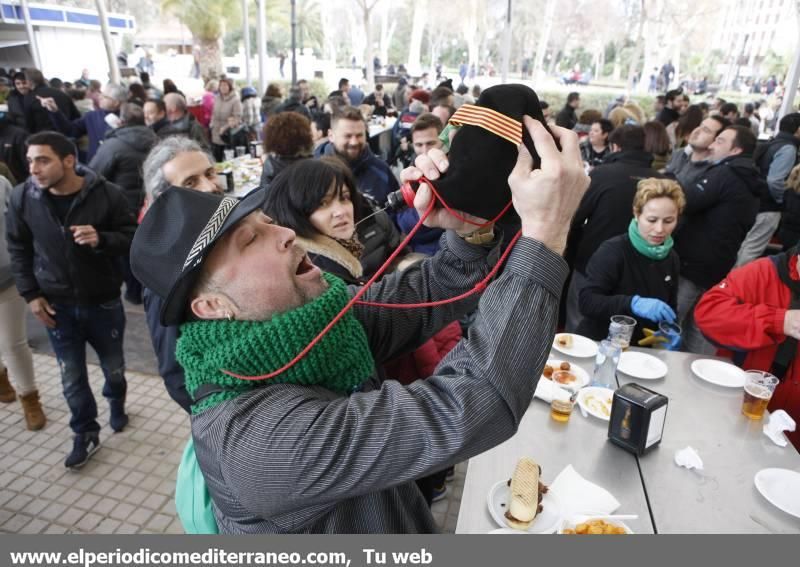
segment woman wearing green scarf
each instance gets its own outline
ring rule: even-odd
[[[685,197],[679,184],[673,180],[650,178],[639,181],[633,204],[633,218],[626,233],[610,239],[603,243],[594,254],[587,265],[587,283],[580,293],[579,304],[583,320],[576,332],[599,341],[607,336],[610,318],[615,315],[627,315],[635,317],[639,322],[632,338],[633,345],[644,336],[643,328],[657,330],[661,321],[675,322],[679,269],[679,259],[673,248],[672,233],[677,226],[678,218],[685,205]]]

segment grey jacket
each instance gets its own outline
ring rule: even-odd
[[[664,170],[675,178],[685,191],[692,187],[702,179],[706,173],[713,165],[709,160],[691,161],[692,149],[688,144],[684,149],[674,152],[672,158]]]
[[[7,245],[6,236],[6,218],[7,202],[13,188],[10,182],[4,177],[0,175],[0,292],[4,291],[14,283],[10,256]]]
[[[227,97],[223,97],[219,94],[215,96],[214,106],[210,123],[211,138],[212,144],[223,145],[224,143],[221,137],[221,131],[226,126],[229,117],[234,117],[238,120],[241,120],[242,114],[242,104],[239,98],[235,92],[231,92]]]
[[[173,122],[169,122],[158,130],[157,134],[161,139],[175,135],[188,137],[194,140],[205,148],[208,148],[208,141],[203,127],[188,111],[183,117]]]
[[[413,533],[437,531],[435,523],[415,480],[486,451],[513,436],[531,400],[554,336],[560,292],[569,269],[563,259],[531,239],[519,239],[500,277],[489,286],[480,300],[479,314],[468,335],[441,361],[433,377],[404,386],[393,380],[373,379],[363,391],[345,397],[320,387],[278,384],[261,387],[192,417],[192,431],[197,457],[213,500],[215,513],[221,533]],[[440,253],[405,271],[385,277],[368,291],[364,300],[407,303],[452,297],[473,287],[498,259],[499,245],[491,249],[470,245],[451,233],[444,234]],[[431,309],[394,310],[359,306],[353,311],[366,330],[377,365],[415,347],[475,305],[473,300]]]

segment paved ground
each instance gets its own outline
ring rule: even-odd
[[[99,366],[90,365],[90,379],[98,404],[102,447],[80,471],[66,470],[62,463],[72,444],[67,407],[62,395],[57,362],[50,354],[46,336],[36,321],[28,322],[31,343],[37,351],[35,362],[37,381],[48,424],[39,433],[25,430],[20,403],[0,404],[0,533],[183,533],[174,508],[174,481],[178,463],[189,432],[188,418],[167,395],[160,377],[155,375],[155,363],[140,309],[127,306],[128,322],[126,333],[126,351],[129,385],[127,406],[131,421],[124,432],[113,434],[108,426],[108,406],[100,394],[103,380]],[[434,516],[444,532],[454,533],[467,464],[457,466],[455,482],[450,483],[448,497],[433,505]]]

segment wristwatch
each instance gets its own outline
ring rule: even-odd
[[[494,230],[494,224],[489,225],[478,229],[469,233],[462,235],[458,235],[468,243],[472,244],[481,245],[489,243],[493,241],[495,237]]]

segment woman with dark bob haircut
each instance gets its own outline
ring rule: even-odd
[[[337,157],[325,157],[320,159],[305,159],[290,165],[274,178],[267,195],[264,210],[276,223],[294,230],[297,235],[297,244],[307,251],[312,262],[322,269],[340,277],[348,283],[359,284],[365,282],[384,262],[400,242],[400,235],[384,211],[367,218],[377,211],[377,207],[357,191],[355,179],[346,165]]]
[[[310,119],[296,112],[282,112],[273,116],[266,122],[263,132],[265,157],[261,179],[261,188],[268,190],[275,177],[285,168],[298,160],[311,157],[313,150],[313,142]]]

